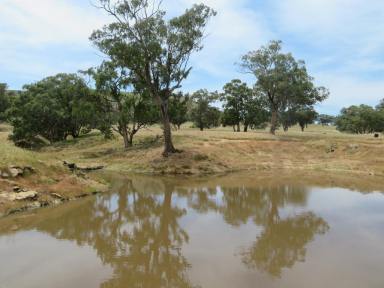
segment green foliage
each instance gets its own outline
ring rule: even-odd
[[[224,109],[223,124],[226,125],[237,126],[237,132],[240,132],[240,123],[244,123],[244,131],[246,132],[249,126],[254,127],[258,127],[266,121],[268,113],[265,108],[265,104],[263,100],[259,95],[255,89],[255,91],[249,88],[246,83],[242,83],[240,80],[236,79],[228,83],[223,88],[224,92],[221,96],[221,99],[224,103]]]
[[[3,83],[0,83],[0,121],[5,121],[6,119],[6,111],[10,106],[10,98],[9,93],[7,90],[7,84]]]
[[[334,124],[336,119],[335,118],[334,116],[324,114],[320,114],[317,118],[317,119],[322,126]]]
[[[221,113],[218,108],[214,107],[210,105],[213,101],[217,99],[216,93],[210,93],[206,90],[199,90],[192,95],[193,107],[191,113],[191,118],[195,126],[199,128],[202,132],[206,128],[216,127],[220,125],[220,121]]]
[[[137,90],[145,89],[156,102],[160,111],[163,122],[165,144],[164,155],[177,152],[172,143],[170,124],[168,111],[169,99],[174,91],[180,88],[183,80],[187,78],[191,70],[188,63],[191,53],[202,49],[201,43],[204,37],[203,31],[208,21],[215,13],[212,9],[202,4],[194,6],[181,15],[170,19],[165,17],[165,12],[160,9],[161,1],[151,0],[122,0],[118,1],[104,0],[99,0],[101,7],[111,15],[116,21],[93,33],[91,39],[95,45],[115,62],[128,70],[135,80],[134,84]]]
[[[101,130],[108,138],[112,133],[113,129],[123,137],[125,148],[132,146],[134,136],[139,130],[157,122],[159,118],[159,114],[152,100],[146,93],[142,93],[132,90],[132,80],[127,70],[109,61],[104,61],[100,67],[86,71],[93,78],[96,88],[96,101],[86,103],[95,108],[90,110],[97,114],[95,125],[97,129]]]
[[[74,137],[78,137],[82,129],[89,125],[89,120],[84,114],[80,113],[83,109],[79,109],[84,101],[86,101],[90,94],[88,87],[81,78],[73,74],[59,74],[55,76],[46,78],[34,84],[24,86],[24,90],[22,94],[16,97],[7,113],[8,118],[14,129],[11,138],[16,144],[23,146],[31,146],[38,141],[39,137],[43,137],[52,143],[53,142],[64,140],[69,134]]]
[[[373,107],[366,105],[361,105],[359,106],[351,106],[347,108],[343,108],[340,115],[336,118],[336,126],[339,131],[352,133],[359,134],[363,134],[377,132],[384,132],[384,109],[374,109]]]
[[[180,92],[181,93],[175,93],[170,97],[169,102],[169,114],[170,122],[178,129],[180,129],[180,126],[188,121],[188,111],[190,103],[190,99],[188,95],[184,95]]]
[[[300,126],[302,131],[310,124],[311,124],[314,122],[318,115],[316,111],[315,111],[313,107],[304,107],[296,111],[296,115],[297,121]]]
[[[304,105],[312,105],[327,98],[329,94],[327,90],[323,87],[315,87],[312,77],[308,75],[304,61],[296,61],[290,52],[286,54],[282,53],[282,41],[271,41],[268,46],[265,46],[258,50],[250,52],[242,57],[242,63],[241,65],[245,72],[254,74],[257,80],[256,87],[260,92],[263,98],[268,101],[272,116],[271,121],[271,133],[275,133],[279,113],[286,110],[289,106]]]

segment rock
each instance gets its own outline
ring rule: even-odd
[[[10,178],[10,175],[8,173],[4,172],[2,172],[1,177],[5,179]]]
[[[359,144],[348,144],[347,147],[348,149],[353,150],[358,150],[360,146]]]
[[[18,186],[14,186],[13,189],[14,192],[19,193],[17,192],[22,192],[22,189]]]
[[[22,168],[24,173],[28,173],[32,174],[36,172],[35,168],[34,168],[31,166],[26,166]]]
[[[35,201],[31,203],[28,203],[27,208],[30,209],[36,209],[42,207],[41,203],[37,201]]]
[[[55,198],[62,200],[64,200],[64,197],[59,194],[55,193],[51,193],[51,195]]]
[[[19,176],[22,176],[24,173],[23,169],[17,166],[10,166],[10,168],[8,170],[12,178],[15,178]]]
[[[38,194],[36,191],[32,191],[33,190],[24,192],[15,193],[17,192],[1,193],[0,196],[2,198],[11,201],[31,200],[33,200],[37,198]]]
[[[380,134],[379,133],[375,133],[374,136],[375,138],[379,138]]]
[[[87,171],[91,171],[100,170],[104,168],[105,166],[106,165],[96,164],[77,164],[76,167],[78,170]]]

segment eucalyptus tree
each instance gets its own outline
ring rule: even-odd
[[[304,107],[296,111],[296,115],[297,121],[302,131],[304,132],[304,129],[307,128],[308,125],[313,123],[316,119],[318,115],[318,114],[314,109],[313,107]]]
[[[265,99],[268,101],[271,114],[271,123],[270,132],[274,135],[278,124],[279,113],[286,110],[289,105],[312,105],[327,98],[329,94],[328,90],[323,87],[316,87],[313,82],[314,78],[308,75],[304,61],[298,61],[293,57],[291,53],[284,54],[282,51],[282,41],[272,41],[267,46],[263,46],[259,50],[250,52],[242,57],[242,61],[241,66],[244,71],[248,73],[252,73],[257,79],[256,86],[260,91]]]
[[[97,96],[98,100],[93,111],[99,115],[96,127],[108,135],[111,129],[120,134],[123,138],[125,148],[130,148],[133,144],[133,139],[137,132],[144,128],[157,122],[159,114],[153,102],[152,98],[146,95],[146,91],[137,91],[133,88],[132,81],[128,72],[125,68],[118,65],[110,61],[104,61],[100,66],[94,69],[90,69],[85,72],[92,76],[96,87]]]
[[[206,90],[202,89],[192,94],[191,98],[193,102],[193,107],[191,113],[191,119],[196,127],[198,127],[202,132],[206,128],[217,127],[220,123],[220,112],[217,107],[212,107],[211,104],[213,101],[217,100],[218,97],[216,93],[211,93]]]
[[[177,152],[172,142],[171,129],[168,110],[169,100],[173,92],[180,88],[183,80],[187,78],[191,70],[189,60],[192,53],[202,49],[202,41],[204,37],[204,30],[210,18],[215,15],[215,11],[203,4],[195,5],[185,11],[182,15],[170,19],[166,17],[166,12],[161,9],[161,0],[99,0],[100,8],[104,9],[108,14],[114,18],[114,22],[93,33],[90,38],[97,47],[115,62],[129,70],[136,83],[144,86],[151,97],[155,100],[160,111],[163,124],[164,138],[164,157]]]

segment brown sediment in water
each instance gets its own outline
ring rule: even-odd
[[[88,174],[91,178],[73,173],[63,166],[63,160],[86,165],[93,163],[102,163],[107,172],[130,173],[153,175],[201,176],[214,174],[218,175],[241,171],[253,171],[254,178],[270,177],[270,181],[289,181],[290,176],[283,176],[291,173],[300,176],[294,176],[295,181],[304,181],[306,177],[330,181],[336,180],[352,187],[356,181],[363,181],[367,187],[380,187],[384,177],[384,138],[375,139],[369,135],[354,135],[342,134],[329,127],[310,126],[304,134],[294,129],[287,133],[279,132],[276,137],[262,131],[254,131],[246,133],[234,133],[228,129],[215,129],[202,132],[187,127],[174,133],[175,145],[182,151],[167,158],[161,157],[162,145],[154,135],[162,133],[158,127],[151,127],[151,131],[145,130],[138,134],[134,147],[126,150],[122,148],[121,139],[105,140],[99,133],[92,133],[76,140],[56,144],[37,151],[29,151],[15,147],[7,138],[9,130],[0,131],[0,152],[4,155],[0,160],[0,170],[11,165],[29,165],[36,168],[37,173],[31,176],[8,180],[0,180],[0,191],[12,191],[14,185],[30,190],[37,190],[41,196],[39,203],[7,202],[0,199],[0,216],[29,208],[57,204],[60,200],[74,199],[105,190],[105,184],[99,174]],[[222,177],[224,182],[229,177]]]

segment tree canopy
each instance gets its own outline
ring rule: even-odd
[[[339,131],[352,133],[359,134],[363,134],[377,132],[384,132],[384,109],[376,109],[372,107],[367,105],[363,105],[357,106],[354,105],[347,108],[343,108],[340,115],[336,119],[336,126]]]
[[[215,13],[211,8],[202,4],[193,6],[180,16],[169,19],[165,17],[166,13],[160,7],[161,1],[151,0],[120,0],[116,1],[106,0],[99,0],[100,7],[113,17],[115,22],[105,26],[101,29],[94,32],[90,38],[99,49],[110,57],[113,61],[126,68],[135,80],[134,84],[145,88],[149,94],[156,102],[160,110],[163,123],[164,137],[164,156],[177,152],[172,142],[170,122],[168,109],[169,105],[169,99],[174,91],[180,88],[183,80],[187,78],[191,70],[189,59],[192,53],[202,49],[202,41],[204,37],[204,29],[208,21]]]
[[[269,108],[271,112],[271,127],[270,131],[273,135],[277,128],[279,113],[284,112],[289,106],[296,105],[312,105],[327,98],[329,93],[324,87],[316,87],[313,82],[314,80],[308,73],[304,61],[297,61],[290,52],[286,54],[282,52],[282,41],[271,41],[268,46],[264,46],[258,50],[250,52],[242,57],[242,61],[241,66],[243,70],[248,73],[252,73],[256,78],[256,87],[269,104]]]
[[[33,84],[24,86],[24,90],[21,95],[15,98],[12,106],[8,112],[8,118],[14,129],[11,138],[17,144],[29,146],[41,137],[45,138],[51,143],[65,139],[70,135],[75,138],[79,136],[82,129],[89,125],[89,118],[85,116],[86,110],[82,108],[90,94],[90,92],[85,82],[81,78],[74,74],[58,74],[55,76],[49,77]]]
[[[191,113],[191,120],[195,123],[193,124],[202,131],[207,128],[208,129],[214,127],[220,126],[220,113],[219,109],[210,105],[213,101],[217,99],[217,93],[211,93],[206,90],[199,90],[193,93],[191,97],[193,102],[193,107]]]

